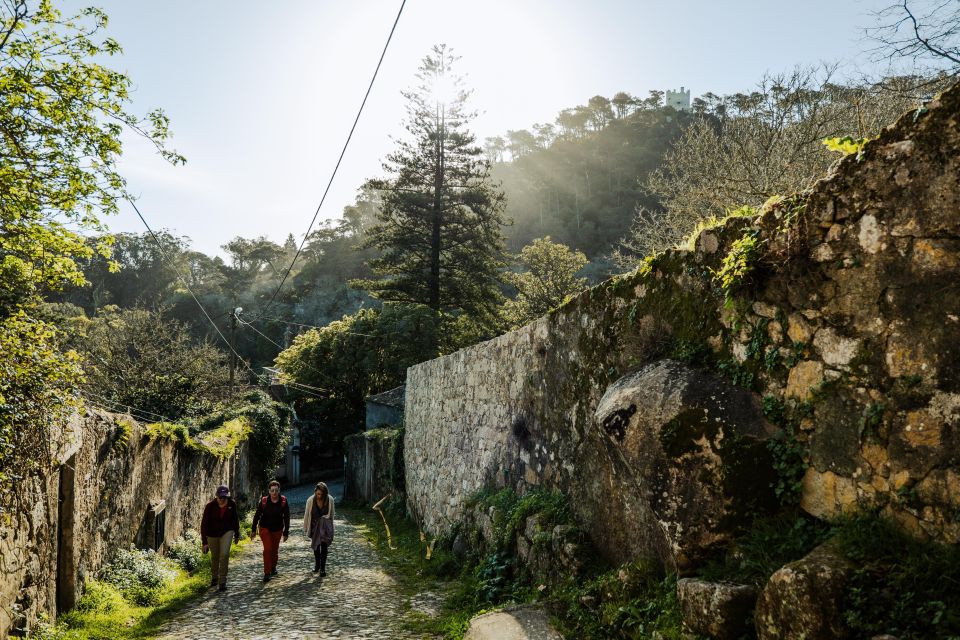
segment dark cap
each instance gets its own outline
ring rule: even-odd
[[[230,493],[229,488],[225,485],[220,485],[216,491],[216,497],[229,497]]]

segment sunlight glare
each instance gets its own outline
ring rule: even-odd
[[[455,78],[446,74],[438,74],[434,78],[430,88],[430,93],[431,101],[441,105],[451,104],[456,101],[460,93],[460,88]]]

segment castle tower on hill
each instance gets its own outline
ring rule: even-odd
[[[691,93],[689,89],[685,90],[682,85],[679,91],[666,90],[666,106],[671,107],[679,111],[689,112],[691,102],[690,97]]]

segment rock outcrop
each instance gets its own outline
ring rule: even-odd
[[[609,448],[620,451],[643,504],[659,527],[639,534],[657,538],[656,543],[671,551],[666,563],[680,571],[702,559],[712,548],[729,540],[750,516],[776,509],[777,503],[772,487],[775,481],[767,440],[774,428],[766,423],[757,399],[749,392],[709,373],[674,360],[661,360],[621,378],[608,387],[595,410],[595,427],[607,436]]]
[[[541,609],[531,606],[518,606],[480,615],[470,621],[470,625],[463,640],[561,640],[561,636],[552,626],[546,613]]]
[[[677,581],[677,595],[683,617],[684,627],[693,633],[717,640],[737,640],[749,634],[748,620],[749,614],[753,611],[757,595],[756,590],[753,586],[710,582],[698,579],[686,578]]]
[[[849,636],[843,622],[841,610],[844,594],[845,579],[851,568],[850,563],[828,545],[822,545],[802,559],[785,566],[773,574],[760,594],[755,614],[756,631],[759,640],[841,640]]]

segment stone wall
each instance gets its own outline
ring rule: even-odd
[[[844,157],[810,192],[766,204],[759,217],[733,219],[696,237],[695,250],[672,250],[646,263],[639,271],[603,283],[523,329],[408,369],[405,438],[406,485],[410,509],[432,534],[450,531],[464,516],[464,499],[486,485],[562,490],[570,499],[575,517],[608,559],[621,561],[644,556],[681,570],[700,551],[723,542],[737,516],[771,506],[765,504],[774,486],[780,499],[788,499],[791,477],[770,478],[771,460],[745,453],[737,444],[782,443],[769,449],[787,453],[794,442],[803,453],[806,464],[786,471],[802,475],[801,508],[824,519],[859,508],[878,508],[921,538],[960,542],[960,92],[955,87],[917,114],[908,114],[859,153]],[[739,256],[746,273],[729,281],[726,292],[714,276]],[[716,407],[697,388],[725,389]],[[730,412],[728,400],[747,392],[755,405],[737,399],[742,411]],[[699,523],[690,503],[708,506],[709,517]],[[766,506],[748,504],[758,493]],[[693,537],[684,537],[691,526],[701,527]]]
[[[346,462],[344,478],[344,500],[375,503],[392,493],[403,491],[402,478],[397,478],[395,458],[403,453],[397,450],[397,445],[402,446],[402,431],[398,429],[378,429],[348,436],[344,441],[346,453]]]
[[[153,545],[151,506],[164,504],[166,541],[181,539],[189,528],[198,531],[204,504],[213,496],[216,486],[226,482],[240,499],[257,493],[260,488],[250,487],[249,458],[245,441],[229,458],[223,459],[183,448],[179,442],[146,438],[143,427],[127,416],[92,411],[71,421],[56,451],[57,466],[48,476],[31,478],[26,486],[17,486],[22,508],[13,510],[0,526],[0,638],[31,625],[42,611],[51,618],[75,605],[86,579],[92,578],[118,548]]]

